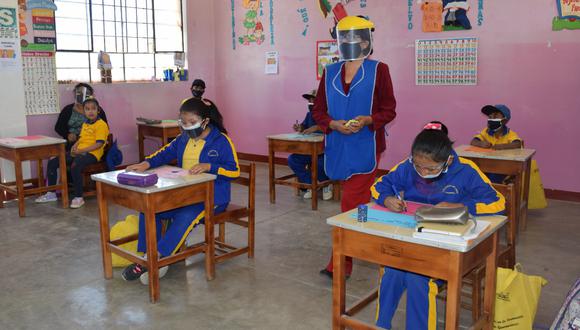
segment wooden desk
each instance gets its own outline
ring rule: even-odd
[[[205,253],[206,278],[210,280],[214,278],[215,266],[213,262],[214,248],[214,231],[212,219],[214,206],[214,181],[216,176],[211,174],[189,175],[176,178],[166,178],[160,177],[158,183],[154,186],[144,188],[122,185],[117,182],[117,174],[123,171],[110,172],[92,175],[91,178],[96,181],[98,202],[100,217],[100,229],[104,276],[107,280],[112,278],[112,252],[135,263],[145,266],[148,270],[150,301],[154,304],[160,297],[158,269],[198,253]],[[175,254],[158,260],[155,214],[199,202],[204,202],[205,208],[205,242],[194,245]],[[108,206],[109,202],[142,212],[145,216],[145,225],[147,236],[146,249],[147,259],[118,247],[118,245],[137,239],[137,235],[111,241],[108,214]]]
[[[16,183],[2,183],[0,172],[0,208],[3,208],[4,194],[6,192],[16,195],[18,199],[19,215],[21,217],[25,216],[24,196],[32,195],[55,190],[60,189],[62,193],[62,200],[63,208],[68,208],[68,190],[65,146],[67,141],[63,139],[38,135],[40,136],[30,136],[0,139],[0,157],[14,162]],[[55,156],[59,157],[60,184],[49,186],[45,186],[42,160]],[[34,179],[23,180],[22,161],[34,160],[37,161],[38,178]],[[24,184],[33,182],[37,180],[37,188],[24,189]]]
[[[372,329],[374,326],[351,317],[376,297],[376,293],[363,299],[347,310],[345,306],[345,257],[349,256],[381,265],[385,265],[447,281],[446,329],[458,329],[462,278],[475,267],[485,262],[486,264],[484,307],[484,315],[475,324],[476,329],[492,329],[495,295],[498,231],[507,219],[503,216],[484,217],[492,225],[467,247],[413,238],[413,229],[396,227],[372,222],[360,223],[348,216],[357,210],[352,210],[327,219],[327,223],[333,226],[333,329],[343,329],[347,327],[357,329]]]
[[[460,157],[468,158],[476,163],[483,172],[514,176],[516,180],[514,181],[517,206],[516,207],[517,212],[516,217],[516,228],[519,228],[521,222],[522,229],[525,230],[527,218],[528,200],[531,162],[532,158],[535,153],[535,149],[519,149],[497,150],[492,150],[485,152],[470,151],[471,146],[467,145],[462,145],[454,149]]]
[[[155,137],[160,138],[162,142],[162,147],[168,143],[169,138],[173,138],[177,137],[180,133],[179,125],[175,122],[165,122],[158,124],[153,124],[137,123],[138,127],[139,160],[139,161],[143,161],[145,159],[144,148],[144,143],[145,137]]]
[[[297,188],[308,189],[312,189],[312,210],[317,210],[318,198],[318,188],[327,186],[334,183],[329,180],[318,183],[318,156],[324,153],[324,136],[319,134],[307,135],[301,135],[297,133],[291,133],[289,134],[283,134],[268,136],[269,158],[269,181],[270,203],[275,203],[276,195],[275,188],[275,184],[290,186]],[[277,178],[275,176],[275,166],[274,161],[276,152],[283,152],[306,155],[310,155],[312,160],[311,171],[311,184],[300,183],[294,180],[295,174],[285,176]]]

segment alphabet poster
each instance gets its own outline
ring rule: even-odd
[[[0,7],[0,69],[4,70],[7,69],[18,70],[18,54],[19,40],[17,24],[16,10],[13,8]]]
[[[477,85],[477,54],[478,40],[475,38],[456,38],[452,39],[416,40],[416,85]]]

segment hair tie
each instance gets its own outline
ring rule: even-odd
[[[423,130],[442,130],[442,125],[439,123],[427,123],[423,128]]]

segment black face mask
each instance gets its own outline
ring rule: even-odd
[[[308,110],[311,111],[313,110],[314,104],[308,104]]]
[[[356,42],[358,43],[342,43],[340,46],[340,52],[345,59],[357,59],[361,56],[362,50],[360,43]]]
[[[204,93],[204,90],[192,90],[192,93],[193,97],[197,98],[201,98]]]
[[[198,137],[202,134],[204,130],[202,127],[199,127],[191,130],[187,130],[185,131],[191,139],[194,139]]]
[[[500,120],[488,119],[488,123],[487,123],[489,130],[494,131],[496,131],[500,129],[503,125],[502,121]]]

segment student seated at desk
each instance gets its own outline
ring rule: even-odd
[[[128,166],[126,170],[139,172],[165,165],[177,159],[177,166],[189,170],[190,174],[210,173],[217,175],[214,185],[214,201],[216,214],[225,211],[230,201],[230,181],[240,176],[240,170],[236,153],[233,143],[227,135],[217,108],[208,105],[198,98],[190,98],[183,102],[180,108],[180,116],[179,123],[183,131],[179,136],[156,152],[149,156],[141,163]],[[156,214],[157,236],[159,257],[166,257],[174,254],[184,241],[191,230],[204,220],[204,203],[196,203],[191,205],[163,212]],[[140,265],[134,264],[129,266],[123,271],[122,276],[127,281],[140,279],[143,284],[148,284],[147,269]],[[144,216],[141,212],[139,220],[138,252],[146,252],[146,237]],[[163,237],[161,236],[162,230],[162,220],[170,220],[169,225]],[[168,266],[159,269],[159,278],[166,274]]]
[[[497,105],[487,105],[482,108],[481,112],[488,117],[487,123],[487,127],[483,129],[480,133],[474,136],[471,142],[471,145],[483,148],[489,148],[498,150],[522,148],[522,141],[516,132],[510,129],[506,125],[511,118],[511,110],[505,105],[499,104]],[[505,175],[490,173],[485,173],[493,183],[501,183],[506,177]]]
[[[311,184],[311,172],[310,168],[312,164],[312,160],[310,155],[292,154],[288,158],[288,165],[296,175],[299,183]],[[313,108],[317,90],[315,89],[308,93],[302,95],[308,102],[308,111],[304,119],[300,125],[297,121],[292,128],[297,132],[304,134],[311,134],[317,132],[323,133],[320,128],[313,119],[311,112]],[[324,170],[324,154],[318,156],[318,181],[321,182],[329,179]],[[323,188],[323,200],[330,200],[332,197],[332,186],[330,185]],[[312,192],[310,188],[304,192],[303,199],[312,199]]]
[[[109,129],[107,124],[100,116],[99,103],[95,98],[89,97],[82,103],[86,120],[82,125],[79,137],[66,154],[66,162],[70,169],[72,181],[74,189],[74,196],[70,206],[72,208],[79,208],[84,205],[83,192],[83,178],[82,174],[83,170],[87,166],[98,162],[103,157],[104,149],[109,133]],[[48,185],[55,185],[57,181],[59,162],[59,158],[54,158],[48,161],[47,173]],[[57,197],[55,192],[48,192],[34,200],[38,203],[42,203],[56,201]]]
[[[373,199],[377,204],[382,205],[395,212],[401,212],[405,207],[404,200],[398,198],[404,193],[405,200],[436,205],[443,207],[467,206],[471,215],[489,215],[502,212],[505,207],[505,198],[492,187],[489,180],[472,161],[458,157],[447,134],[447,129],[441,122],[429,122],[414,140],[410,157],[392,168],[388,174],[378,179],[371,189]],[[407,292],[406,328],[415,330],[422,329],[435,329],[437,324],[436,309],[436,297],[440,281],[425,276],[388,267],[385,267],[380,283],[377,319],[377,325],[388,329],[392,328],[391,322],[401,296],[406,288]]]

